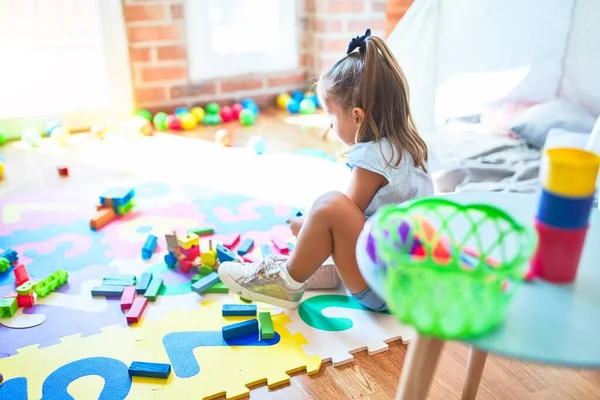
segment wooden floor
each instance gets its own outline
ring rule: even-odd
[[[275,390],[268,390],[263,384],[250,392],[252,399],[370,399],[390,399],[394,397],[407,349],[403,344],[397,342],[390,344],[390,350],[370,357],[365,352],[357,353],[353,363],[335,368],[325,363],[318,374],[309,377],[303,373],[294,374],[291,384]],[[592,371],[562,369],[508,360],[502,357],[490,356],[486,365],[478,397],[482,400],[499,399],[537,399],[541,400],[590,399],[600,399],[600,372]],[[232,128],[235,134],[234,145],[244,145],[246,140],[253,135],[260,134],[267,140],[269,152],[291,151],[302,148],[322,148],[332,155],[339,155],[343,149],[332,136],[325,141],[321,141],[321,136],[329,122],[323,117],[314,117],[302,122],[283,113],[264,112],[256,126],[248,129]],[[51,168],[51,178],[44,172],[43,159],[20,153],[18,146],[11,145],[0,148],[0,154],[7,159],[7,178],[0,186],[0,194],[38,190],[42,187],[60,185],[55,170]],[[463,344],[451,343],[445,347],[430,393],[430,398],[444,400],[459,399],[465,374],[467,349]],[[110,171],[88,166],[81,178],[74,175],[72,179],[91,180],[109,179],[126,175],[127,171]],[[216,128],[204,128],[187,135],[211,141]],[[77,149],[67,157],[74,162],[77,158]]]

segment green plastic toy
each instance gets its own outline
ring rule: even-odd
[[[370,219],[369,226],[373,248],[367,250],[377,259],[376,264],[384,270],[384,280],[387,305],[401,322],[413,326],[422,334],[448,339],[463,339],[485,334],[502,322],[514,293],[523,279],[524,268],[536,245],[536,236],[533,229],[521,225],[501,209],[488,205],[462,205],[445,199],[432,197],[383,208]]]
[[[53,273],[47,277],[35,284],[33,288],[38,297],[43,298],[49,294],[53,292],[58,288],[66,283],[68,279],[68,272],[65,270],[58,270]]]
[[[136,115],[142,117],[147,120],[150,121],[152,121],[152,114],[149,110],[145,109],[141,109],[136,112]]]
[[[11,267],[10,261],[5,258],[1,257],[0,258],[0,273],[2,273],[10,269]]]

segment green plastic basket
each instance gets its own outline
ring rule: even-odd
[[[462,339],[485,334],[503,321],[512,296],[522,280],[524,269],[536,245],[536,236],[533,229],[521,225],[505,212],[493,206],[480,204],[462,205],[446,199],[436,197],[416,200],[412,202],[384,207],[371,218],[369,225],[377,264],[384,269],[386,300],[391,311],[404,323],[415,327],[419,333],[447,339]]]

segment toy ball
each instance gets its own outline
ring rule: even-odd
[[[226,147],[227,147],[231,146],[232,142],[232,136],[231,132],[227,129],[222,129],[216,130],[215,137],[215,141]]]
[[[219,114],[208,114],[204,116],[203,123],[206,125],[217,125],[221,123],[221,118]]]
[[[276,101],[277,105],[280,109],[285,110],[287,106],[288,101],[292,98],[291,97],[288,93],[283,93],[278,96]]]
[[[50,134],[51,138],[59,144],[62,145],[66,145],[70,134],[69,130],[63,127],[55,127],[51,132]]]
[[[220,106],[216,102],[212,102],[206,105],[206,113],[212,115],[218,115],[220,110]]]
[[[304,99],[304,93],[301,91],[296,91],[292,93],[292,96],[291,96],[293,100],[299,103]]]
[[[153,124],[156,129],[163,131],[167,130],[167,120],[168,116],[165,112],[160,112],[156,114],[155,115],[153,119]]]
[[[244,108],[242,104],[238,103],[237,103],[232,106],[231,105],[232,113],[232,118],[237,120],[238,119],[241,112]]]
[[[191,115],[193,115],[195,119],[197,124],[198,124],[202,123],[206,113],[202,107],[193,107],[190,111]]]
[[[266,141],[263,137],[259,136],[255,136],[249,139],[247,146],[255,152],[260,155],[264,153],[266,148]]]
[[[188,114],[190,111],[185,107],[179,107],[175,109],[175,115],[180,116],[186,114]]]
[[[196,118],[191,114],[187,113],[180,116],[179,117],[181,125],[181,127],[185,130],[191,130],[195,129],[197,125]]]
[[[302,114],[314,114],[316,110],[316,107],[313,101],[309,98],[305,98],[300,102],[299,107],[299,112]]]
[[[151,122],[143,117],[136,114],[131,120],[129,125],[130,125],[129,129],[134,132],[142,134],[148,136],[153,135],[154,131],[154,127],[153,127]]]
[[[34,129],[27,129],[22,132],[21,141],[26,142],[34,146],[38,145],[41,139],[41,135],[40,132]]]
[[[0,158],[0,180],[3,176],[3,175],[5,168],[4,164],[4,160],[1,156]]]
[[[257,104],[253,102],[251,103],[249,103],[243,108],[251,111],[256,115],[254,116],[258,116],[259,112],[259,108]]]
[[[227,106],[223,106],[220,111],[220,115],[223,122],[229,122],[233,120],[233,111],[231,107]]]
[[[243,107],[244,108],[248,108],[250,104],[256,104],[256,103],[253,99],[247,98],[242,100],[241,99],[240,103]]]
[[[148,121],[152,121],[152,114],[149,110],[145,109],[141,109],[136,112],[135,115],[139,116],[147,120]]]
[[[166,123],[169,130],[180,130],[181,128],[181,124],[180,120],[177,115],[171,114],[167,116]]]
[[[62,126],[61,122],[56,120],[51,120],[47,122],[45,126],[45,132],[50,135],[53,129],[57,128]]]
[[[5,132],[4,131],[0,129],[0,146],[3,146],[6,142],[7,141]]]
[[[319,106],[319,100],[317,95],[315,94],[310,94],[312,95],[305,97],[308,99],[312,100],[316,108],[320,107]]]
[[[297,101],[292,98],[288,101],[287,105],[287,109],[290,113],[295,114],[299,113],[300,109],[300,102]]]
[[[252,110],[248,109],[243,109],[245,110],[242,110],[239,116],[239,120],[243,126],[251,126],[255,123],[256,119],[256,115]]]

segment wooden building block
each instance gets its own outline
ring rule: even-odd
[[[171,370],[171,364],[155,363],[143,362],[137,361],[133,361],[129,367],[128,371],[130,377],[138,376],[136,377],[160,378],[165,379],[169,377]]]
[[[221,281],[217,272],[212,272],[191,285],[191,290],[199,294],[203,293],[210,287]]]
[[[148,288],[149,285],[152,280],[152,273],[148,272],[143,272],[145,273],[142,273],[139,280],[137,284],[136,291],[139,295],[145,293]]]
[[[138,323],[141,318],[146,308],[149,300],[144,297],[137,297],[134,301],[132,306],[126,315],[127,322],[131,324],[132,323]]]
[[[159,292],[163,285],[163,280],[159,278],[154,278],[150,283],[147,289],[144,294],[144,298],[145,297],[150,301],[155,301],[159,294]]]
[[[286,255],[289,254],[289,250],[287,242],[286,242],[282,239],[278,237],[273,237],[271,240],[276,249],[282,254]]]
[[[222,317],[231,316],[257,316],[257,306],[254,304],[224,304],[222,307]]]
[[[223,242],[223,246],[230,250],[233,250],[236,245],[240,242],[241,236],[240,234],[234,234]]]
[[[113,297],[121,297],[125,286],[108,286],[102,285],[100,286],[96,286],[92,288],[91,292],[92,296]]]
[[[270,339],[274,339],[274,332],[272,320],[270,312],[260,312],[258,315],[258,319],[260,328],[261,340]]]
[[[121,309],[124,310],[130,309],[135,299],[136,295],[136,290],[135,286],[126,286],[123,291],[121,298],[120,305],[121,305]]]
[[[142,248],[141,254],[143,259],[150,259],[152,256],[156,248],[158,239],[157,237],[153,235],[149,235],[146,240]]]
[[[234,324],[223,326],[222,329],[223,338],[226,340],[232,339],[243,336],[255,334],[258,334],[259,330],[258,321],[257,319],[249,320]]]
[[[237,250],[237,253],[242,256],[248,253],[253,249],[254,245],[254,240],[249,238],[247,238],[242,241]]]

